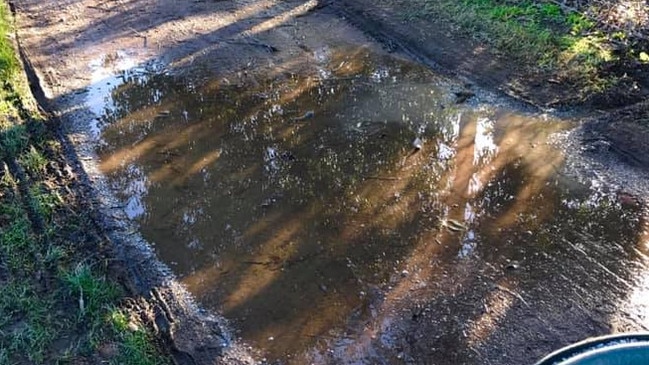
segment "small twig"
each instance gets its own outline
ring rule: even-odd
[[[144,39],[148,38],[132,27],[129,26],[128,29],[134,33],[135,33],[136,36],[142,38],[146,38]]]
[[[369,179],[379,180],[396,181],[401,179],[397,177],[392,177],[374,176],[364,176],[364,178]]]
[[[272,264],[273,264],[273,262],[267,261],[244,261],[241,263],[252,265],[257,265],[268,266]]]
[[[91,9],[100,10],[106,12],[110,12],[113,10],[111,9],[107,9],[100,6],[94,5],[87,5],[86,7]]]
[[[253,38],[252,37],[252,41],[239,40],[235,39],[223,39],[217,40],[228,44],[235,45],[243,45],[261,47],[266,48],[269,52],[273,53],[278,51],[278,49],[277,48],[273,46],[259,41]]]
[[[83,295],[83,288],[80,284],[79,287],[80,291],[79,298],[79,304],[80,312],[83,314],[85,314],[85,305]]]
[[[499,289],[517,298],[524,304],[528,307],[530,307],[530,306],[524,299],[521,295],[501,285],[496,284],[495,286]]]

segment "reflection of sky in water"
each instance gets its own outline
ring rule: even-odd
[[[490,161],[484,161],[495,154],[498,148],[494,141],[493,133],[494,131],[494,121],[487,118],[481,118],[483,117],[477,119],[476,128],[476,133],[474,143],[474,164],[478,165],[480,162],[487,163]]]
[[[390,77],[390,72],[388,68],[384,67],[379,67],[371,73],[370,78],[372,81],[376,82],[380,82]]]
[[[477,243],[474,230],[468,230],[462,241],[461,247],[458,253],[458,258],[465,258],[471,255],[475,250],[477,246]]]
[[[474,173],[471,177],[468,188],[468,194],[472,196],[482,191],[483,187],[481,182],[477,173]]]
[[[91,84],[88,88],[88,92],[85,97],[85,106],[97,117],[90,121],[89,128],[91,137],[98,138],[101,133],[102,129],[99,118],[114,111],[116,106],[111,94],[116,87],[122,84],[133,75],[137,75],[137,81],[143,83],[147,81],[147,73],[161,70],[161,65],[156,63],[140,67],[135,64],[135,60],[123,51],[119,51],[110,55],[105,54],[91,61],[88,66],[91,70]],[[157,93],[159,100],[164,96],[159,89]]]
[[[86,105],[94,115],[98,117],[104,115],[106,111],[114,108],[114,102],[110,96],[111,90],[121,83],[121,76],[117,74],[118,72],[131,69],[135,66],[134,60],[130,58],[124,52],[120,51],[115,54],[115,59],[111,61],[109,55],[104,55],[90,62],[89,66],[92,70],[91,75],[91,85],[86,96]],[[98,119],[93,119],[90,126],[90,131],[93,137],[98,137],[101,132],[101,130],[98,124]]]
[[[455,154],[455,150],[442,142],[440,142],[438,146],[438,156],[437,156],[439,160],[449,160],[453,158]]]
[[[649,312],[647,308],[649,301],[649,256],[643,255],[641,260],[643,269],[639,270],[634,287],[628,299],[622,304],[631,315],[631,316],[645,327],[649,329]],[[649,252],[649,242],[645,241],[640,244],[644,249],[645,252]]]
[[[148,178],[136,164],[129,164],[126,169],[128,178],[126,187],[123,192],[128,198],[125,208],[125,212],[130,219],[141,217],[146,213],[146,208],[143,201],[148,192]]]

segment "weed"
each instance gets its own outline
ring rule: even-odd
[[[20,156],[19,161],[22,166],[30,173],[33,175],[40,176],[45,170],[48,161],[32,144],[27,151]]]
[[[15,125],[10,128],[0,132],[0,144],[3,148],[3,152],[0,152],[0,157],[12,158],[18,155],[22,151],[26,148],[29,140],[27,132],[25,126],[21,124],[22,125]]]
[[[46,220],[50,220],[56,208],[63,204],[63,199],[54,191],[49,191],[41,184],[36,183],[29,187],[29,193],[34,210],[42,217]]]
[[[47,264],[54,265],[60,261],[67,257],[67,254],[63,248],[56,246],[49,246],[44,257],[44,262]]]
[[[553,4],[543,3],[545,4],[540,4],[539,7],[541,13],[544,17],[558,21],[562,19],[563,13],[560,6]]]
[[[576,13],[571,13],[566,16],[566,21],[570,26],[570,33],[574,36],[578,35],[591,30],[595,25],[592,21],[587,18],[582,14]]]
[[[106,309],[106,304],[115,302],[118,298],[121,291],[113,284],[100,277],[93,274],[90,267],[84,264],[79,264],[73,271],[67,272],[63,272],[61,276],[68,288],[71,295],[78,299],[79,317],[79,321],[88,320],[95,321],[102,318],[101,312]]]

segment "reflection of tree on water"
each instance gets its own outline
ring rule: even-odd
[[[395,79],[366,70],[373,67],[361,59],[362,68],[352,62],[327,81],[316,78],[280,78],[262,85],[245,81],[236,85],[210,84],[200,87],[186,87],[182,80],[156,75],[117,88],[114,94],[115,108],[108,117],[101,165],[120,189],[131,178],[123,166],[138,165],[150,181],[141,220],[145,237],[155,243],[161,257],[172,264],[190,290],[206,304],[216,306],[235,321],[248,340],[269,348],[273,357],[306,349],[353,318],[365,318],[372,311],[376,317],[363,333],[354,334],[355,344],[375,346],[384,319],[416,302],[428,304],[440,312],[451,310],[450,317],[436,320],[445,343],[454,348],[460,362],[467,347],[478,348],[522,301],[526,291],[539,291],[551,272],[566,270],[576,277],[599,272],[597,266],[570,255],[577,248],[605,263],[616,276],[625,277],[624,268],[599,247],[607,238],[614,250],[634,243],[636,224],[627,219],[629,212],[603,198],[588,206],[589,192],[575,198],[573,189],[564,192],[555,172],[562,162],[562,154],[546,145],[546,137],[561,126],[511,114],[454,107],[443,108],[445,90],[396,70]],[[474,309],[483,302],[499,310],[498,315],[481,317]],[[514,260],[526,268],[505,276],[501,269]],[[453,321],[466,321],[468,339],[452,338],[460,332]],[[410,143],[416,137],[424,138],[424,148],[412,155]],[[308,121],[292,121],[305,110],[315,110],[314,118]],[[470,311],[454,310],[461,298],[469,300]],[[432,329],[423,325],[412,333]],[[486,283],[497,283],[494,291]]]

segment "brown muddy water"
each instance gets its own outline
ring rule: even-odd
[[[515,276],[494,285],[511,293],[510,301],[534,301],[524,295],[556,275],[584,275],[584,282],[601,281],[602,288],[579,288],[580,295],[623,299],[627,291],[616,289],[621,281],[633,287],[633,274],[642,250],[640,205],[630,197],[615,195],[596,183],[585,184],[560,173],[565,156],[548,142],[548,135],[566,129],[568,124],[542,115],[532,115],[483,103],[484,97],[457,104],[455,94],[465,88],[409,62],[364,51],[337,51],[325,49],[316,52],[320,72],[308,76],[279,71],[258,75],[239,74],[220,79],[180,78],[156,69],[122,73],[120,82],[110,87],[111,98],[99,120],[101,168],[122,200],[128,216],[140,226],[141,232],[202,305],[224,314],[240,337],[270,362],[301,364],[327,357],[362,364],[350,348],[370,319],[389,316],[388,303],[427,299],[433,302],[447,290],[439,283],[460,281],[468,275],[488,283],[495,279],[484,272]],[[479,340],[495,329],[484,325],[464,334],[467,343]],[[400,350],[376,363],[400,363],[406,351]],[[397,341],[379,337],[386,348]],[[454,305],[440,300],[437,307]]]

